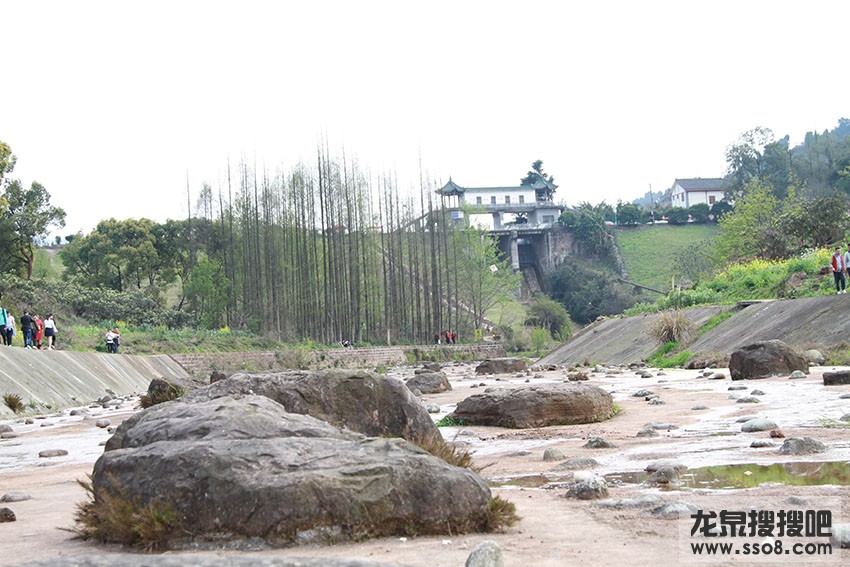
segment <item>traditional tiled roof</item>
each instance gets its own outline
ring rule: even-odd
[[[721,178],[688,178],[686,179],[676,179],[673,186],[677,185],[681,186],[686,191],[724,191],[724,180]]]
[[[450,178],[448,182],[436,192],[446,195],[459,195],[467,191],[490,192],[530,190],[529,189],[539,190],[546,189],[553,192],[557,186],[547,180],[538,180],[534,183],[530,185],[489,187],[478,187],[472,188],[462,187],[458,185]]]

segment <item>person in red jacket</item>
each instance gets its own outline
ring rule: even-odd
[[[38,315],[34,315],[34,321],[36,326],[35,337],[35,345],[37,349],[41,350],[43,337],[44,326],[43,322]]]
[[[837,293],[840,294],[846,293],[846,287],[845,272],[847,268],[845,265],[843,256],[841,252],[840,247],[836,247],[831,259],[831,264],[833,272]]]

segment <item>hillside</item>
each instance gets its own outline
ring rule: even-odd
[[[616,236],[619,247],[631,280],[637,283],[661,290],[669,290],[671,286],[671,278],[678,273],[674,264],[676,254],[694,244],[713,239],[719,228],[714,224],[690,224],[681,226],[669,225],[622,227],[617,230]]]
[[[828,349],[842,347],[850,333],[850,295],[831,295],[816,297],[759,302],[743,305],[740,311],[684,346],[694,354],[728,355],[742,346],[758,341],[780,339],[800,351],[811,348]],[[540,364],[574,364],[584,362],[625,364],[642,360],[654,353],[660,346],[649,332],[649,325],[659,314],[642,314],[636,316],[605,319],[587,327],[575,337],[542,359]],[[705,306],[684,310],[685,314],[699,327],[715,314],[726,308],[715,306]]]

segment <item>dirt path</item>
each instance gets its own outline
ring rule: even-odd
[[[472,451],[484,477],[494,485],[493,492],[514,503],[523,521],[503,533],[436,537],[386,538],[354,544],[250,552],[265,557],[340,557],[390,561],[413,566],[462,566],[474,546],[490,538],[502,547],[506,566],[631,565],[705,563],[706,557],[694,557],[689,550],[693,520],[654,516],[648,508],[609,509],[594,501],[573,500],[563,497],[573,476],[590,475],[590,471],[557,471],[558,462],[543,462],[545,448],[559,449],[566,457],[591,457],[599,463],[591,472],[610,476],[609,491],[612,498],[653,496],[665,502],[684,501],[706,511],[759,509],[776,511],[797,506],[832,511],[834,523],[850,521],[850,502],[846,485],[791,486],[768,484],[746,489],[684,488],[667,491],[629,482],[627,473],[636,474],[654,459],[672,458],[691,468],[738,463],[752,468],[773,463],[796,463],[798,470],[809,471],[827,462],[850,463],[850,429],[824,428],[850,411],[850,400],[838,397],[850,391],[850,386],[823,387],[820,368],[801,381],[776,378],[743,382],[749,389],[729,392],[732,381],[699,378],[696,371],[674,371],[650,378],[640,378],[627,370],[620,374],[593,373],[590,381],[610,391],[623,411],[613,419],[599,424],[524,430],[478,427],[443,428],[443,434]],[[118,548],[97,546],[73,539],[64,529],[73,526],[74,505],[85,496],[76,481],[89,473],[108,433],[94,425],[95,420],[61,415],[46,420],[54,424],[46,427],[10,422],[20,437],[0,441],[0,494],[25,491],[33,499],[0,505],[13,509],[19,520],[0,525],[0,565],[67,555],[120,552]],[[538,376],[481,379],[472,375],[470,365],[455,365],[446,369],[455,390],[425,397],[425,401],[439,404],[444,416],[460,400],[479,391],[477,384],[521,388],[528,384],[563,380],[561,371],[542,373]],[[745,414],[773,419],[787,436],[813,436],[830,447],[826,453],[800,457],[778,454],[782,439],[770,439],[768,433],[741,433],[738,419]],[[835,549],[830,557],[759,558],[763,564],[848,564],[850,551]],[[749,394],[753,388],[764,391],[759,404],[740,404],[729,395]],[[589,436],[600,436],[618,446],[612,449],[583,448]],[[635,437],[646,423],[670,424],[655,437]],[[664,404],[653,405],[633,394],[642,387],[660,395]],[[66,448],[70,455],[51,459],[37,458],[39,449]],[[172,554],[225,556],[238,553],[232,550]],[[756,450],[749,447],[753,440],[771,440],[774,446]],[[131,412],[118,409],[108,415],[115,425]],[[706,564],[741,564],[721,561]]]

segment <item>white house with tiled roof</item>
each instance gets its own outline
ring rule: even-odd
[[[696,204],[704,203],[710,206],[724,198],[724,180],[721,178],[688,178],[686,179],[676,179],[671,189],[671,194],[672,206],[676,207],[687,208]]]
[[[532,184],[506,187],[478,187],[474,188],[462,187],[450,180],[437,192],[447,199],[447,205],[453,212],[456,218],[463,214],[462,208],[472,208],[475,212],[470,216],[492,217],[492,226],[486,227],[492,230],[497,230],[516,219],[517,215],[524,215],[527,219],[526,228],[550,226],[557,220],[562,211],[552,200],[556,185],[547,180],[539,179]]]

